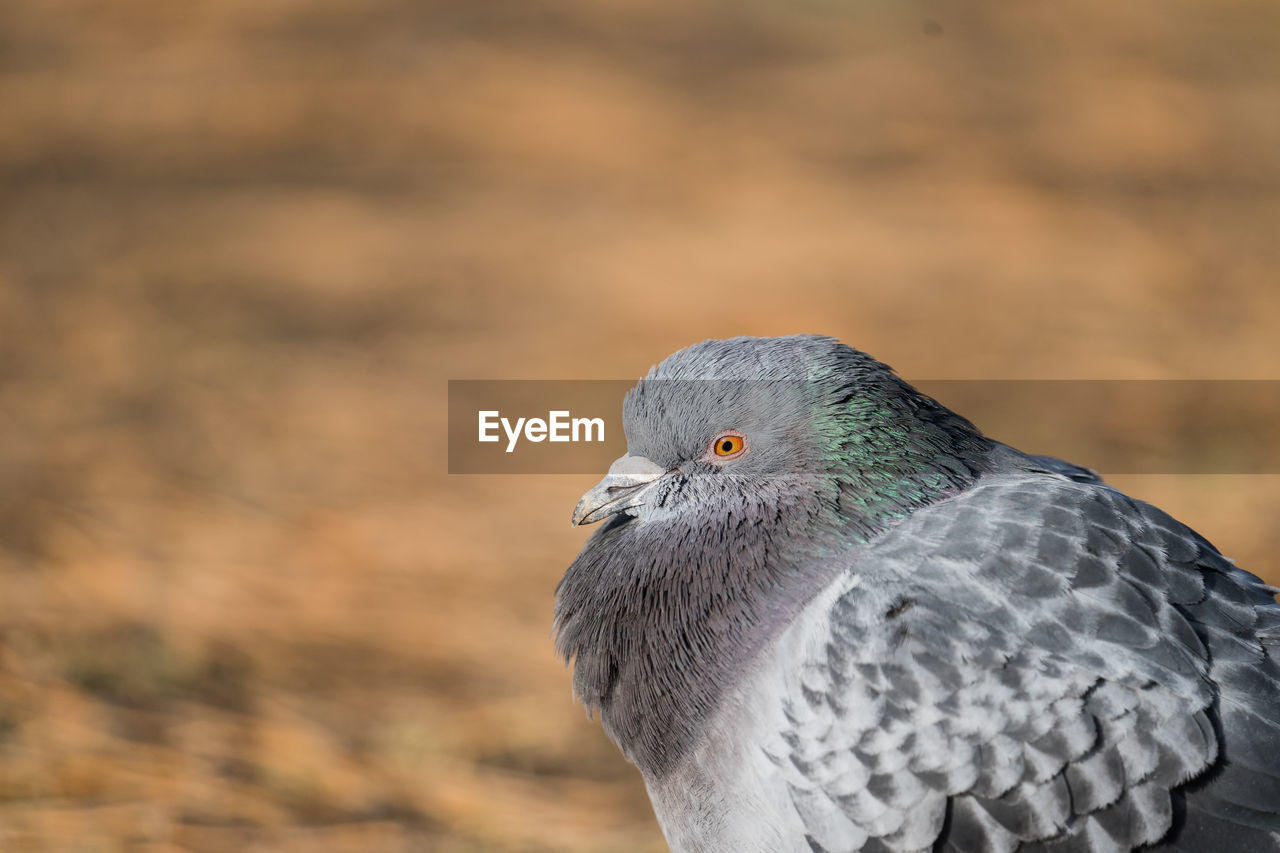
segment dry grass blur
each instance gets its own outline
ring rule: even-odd
[[[655,851],[664,849],[637,777],[575,705],[548,638],[552,588],[584,537],[566,519],[589,477],[450,477],[443,472],[446,378],[626,378],[690,341],[736,333],[831,332],[917,377],[1279,378],[1280,6],[1265,0],[1106,2],[697,2],[302,0],[7,0],[0,15],[0,849],[99,851]],[[1247,567],[1280,581],[1280,477],[1129,477],[1121,484],[1191,522]]]

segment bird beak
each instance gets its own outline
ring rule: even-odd
[[[593,523],[641,504],[642,498],[648,487],[667,471],[643,456],[624,455],[613,462],[606,476],[583,496],[573,511],[571,522],[574,526]]]

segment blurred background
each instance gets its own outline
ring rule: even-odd
[[[567,517],[593,476],[449,476],[444,472],[447,378],[629,378],[683,345],[712,336],[822,332],[838,336],[918,379],[1279,378],[1280,6],[1267,0],[1017,2],[774,0],[525,0],[445,3],[410,0],[6,0],[0,13],[0,849],[21,851],[664,851],[639,778],[577,705],[549,640],[553,587],[586,536]],[[1123,476],[1114,482],[1195,526],[1245,567],[1280,582],[1280,478],[1272,476]]]

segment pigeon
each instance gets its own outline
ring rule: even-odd
[[[654,367],[624,398],[627,451],[572,512],[575,525],[600,522],[556,588],[555,642],[573,672],[574,693],[642,775],[659,824],[673,852],[764,853],[863,851],[1280,851],[1280,610],[1274,589],[1235,565],[1203,537],[1152,505],[1118,492],[1088,468],[1020,451],[985,436],[969,421],[913,388],[876,359],[826,336],[710,340],[681,350]]]

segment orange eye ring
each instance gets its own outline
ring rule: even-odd
[[[736,458],[745,452],[747,444],[745,435],[737,430],[726,430],[720,434],[711,442],[710,449],[714,455],[720,459],[725,460]]]

